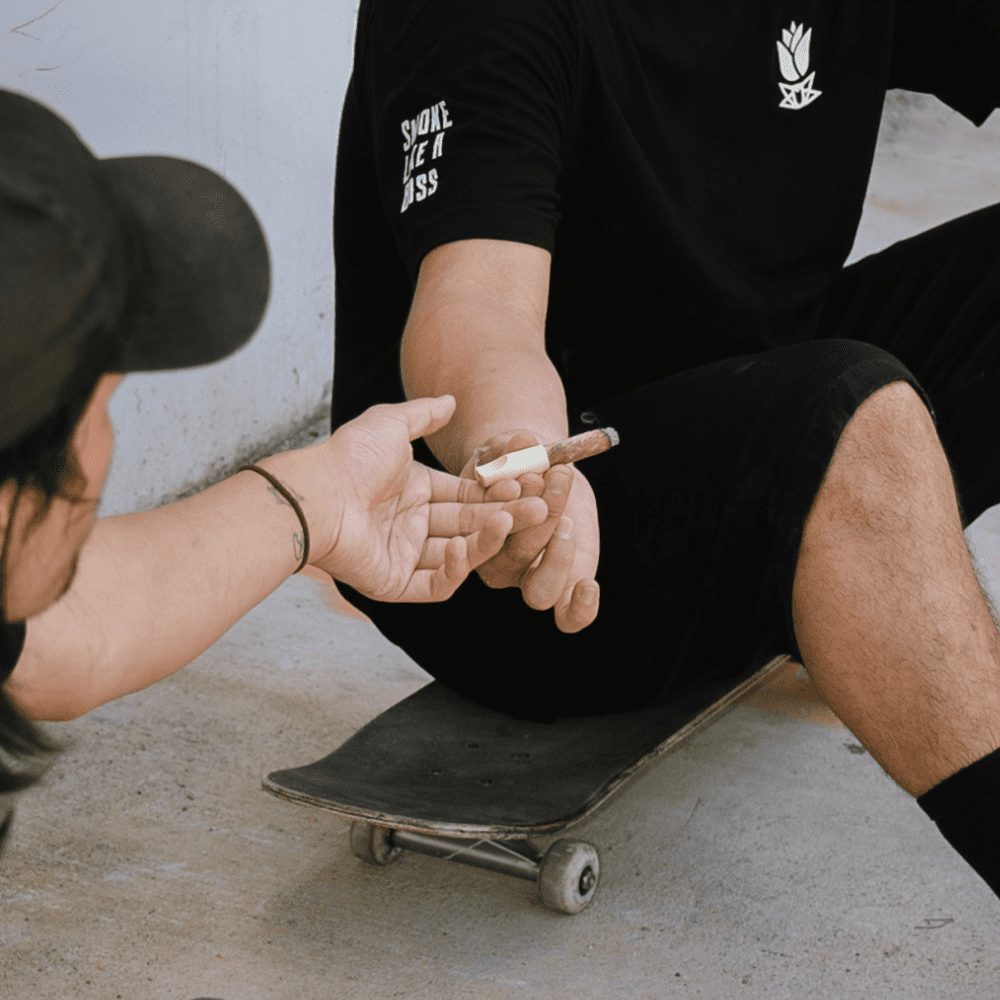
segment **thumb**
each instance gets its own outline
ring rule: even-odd
[[[454,413],[456,403],[454,397],[449,394],[436,397],[425,397],[394,405],[396,416],[403,419],[407,426],[409,439],[414,440],[434,433],[446,425]]]

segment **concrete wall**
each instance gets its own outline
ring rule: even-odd
[[[228,361],[199,371],[128,378],[113,404],[119,443],[104,507],[111,513],[152,504],[219,473],[311,420],[328,404],[332,367],[332,273],[330,232],[333,158],[342,97],[351,63],[356,0],[169,0],[5,0],[0,7],[0,84],[45,102],[70,121],[99,156],[163,152],[195,159],[222,173],[244,193],[259,214],[269,238],[273,264],[273,294],[265,321],[250,345]]]
[[[211,368],[192,372],[128,378],[113,406],[120,439],[104,507],[109,513],[148,506],[217,476],[313,420],[327,406],[332,368],[332,271],[330,233],[333,161],[342,95],[350,69],[356,0],[61,0],[5,0],[0,7],[0,82],[44,101],[71,120],[98,155],[161,152],[191,157],[223,173],[249,197],[269,234],[275,271],[270,310],[254,341],[237,356]],[[900,94],[890,96],[865,217],[853,257],[857,257],[948,218],[997,199],[1000,188],[1000,113],[980,132],[932,99]]]
[[[1000,201],[1000,112],[995,112],[979,129],[933,97],[897,91],[888,95],[864,213],[851,260],[968,212]]]

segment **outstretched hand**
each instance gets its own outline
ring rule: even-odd
[[[447,599],[476,567],[498,554],[511,531],[522,531],[545,520],[548,508],[540,498],[519,498],[520,489],[508,482],[485,491],[473,480],[459,478],[414,462],[411,441],[443,428],[453,414],[456,403],[451,395],[373,407],[340,428],[323,445],[329,496],[336,497],[339,514],[314,541],[310,563],[371,598],[383,601],[431,602]]]
[[[504,483],[519,482],[521,497],[538,497],[545,503],[545,515],[542,520],[515,526],[497,554],[480,564],[478,572],[483,581],[492,588],[519,587],[526,604],[537,610],[553,609],[556,626],[563,632],[572,633],[582,630],[595,620],[599,604],[599,586],[595,578],[599,559],[600,539],[596,500],[587,479],[573,466],[555,465],[543,475],[527,474],[516,481],[502,480],[492,488],[497,489]],[[474,467],[516,450],[544,443],[532,431],[516,430],[496,435],[475,450],[461,474],[472,481]]]

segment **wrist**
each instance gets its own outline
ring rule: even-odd
[[[290,495],[286,496],[272,486],[269,491],[277,502],[283,503],[288,513],[286,521],[291,527],[293,542],[301,563],[303,554],[308,565],[328,557],[335,546],[341,520],[342,503],[340,497],[331,487],[334,478],[326,473],[320,446],[311,447],[275,454],[262,459],[255,464],[276,478]]]

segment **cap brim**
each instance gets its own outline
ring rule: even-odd
[[[121,351],[115,367],[124,372],[165,370],[207,364],[231,354],[250,338],[260,322],[268,300],[270,272],[265,236],[252,210],[240,194],[220,176],[198,164],[167,157],[130,157],[100,160],[105,175],[135,224],[141,262],[120,331]]]

